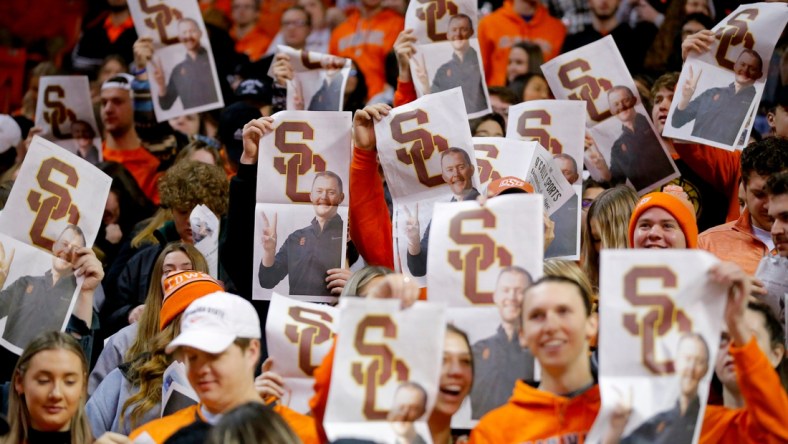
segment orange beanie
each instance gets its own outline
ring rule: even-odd
[[[164,296],[160,313],[160,329],[164,329],[176,316],[184,311],[193,301],[207,295],[224,290],[222,286],[214,279],[210,275],[197,271],[187,270],[172,273],[166,277],[162,284],[164,293]]]
[[[637,221],[644,212],[651,208],[656,207],[662,208],[673,216],[677,221],[685,237],[688,248],[697,248],[698,240],[698,229],[694,211],[691,203],[672,194],[661,192],[653,192],[642,197],[635,207],[632,213],[629,224],[629,241],[630,247],[634,247],[634,234]]]

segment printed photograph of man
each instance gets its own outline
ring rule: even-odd
[[[692,136],[732,146],[735,142],[749,111],[756,94],[754,83],[763,76],[763,62],[761,56],[753,50],[744,48],[738,57],[733,67],[734,81],[726,87],[712,87],[692,99],[702,74],[701,70],[694,71],[692,65],[688,69],[688,74],[680,89],[680,98],[671,118],[671,125],[675,128],[680,128],[693,120]]]
[[[401,384],[397,389],[390,409],[387,418],[391,425],[396,435],[395,444],[426,444],[425,439],[416,432],[414,423],[426,413],[427,401],[428,400],[426,390],[419,384],[415,382],[409,381]]]
[[[632,90],[625,86],[617,85],[608,91],[608,100],[610,111],[622,124],[622,133],[614,143],[611,150],[611,164],[610,168],[611,180],[615,183],[624,183],[627,179],[638,192],[646,189],[675,172],[674,168],[658,137],[652,129],[646,116],[637,112],[635,107],[637,100]]]
[[[153,81],[158,85],[158,102],[162,110],[170,110],[179,97],[184,110],[210,104],[218,101],[210,55],[205,47],[201,45],[202,32],[197,22],[190,18],[182,18],[178,24],[178,37],[186,52],[185,59],[173,68],[167,81],[161,61],[154,58],[150,63],[152,71]]]
[[[13,261],[14,251],[8,252],[0,244],[0,285],[3,289],[0,293],[0,319],[7,317],[2,337],[6,341],[22,349],[41,331],[61,329],[74,296],[77,284],[73,266],[77,258],[76,250],[86,246],[84,235],[81,229],[74,225],[67,225],[53,245],[52,268],[42,276],[22,276],[6,287],[5,282]]]
[[[471,114],[483,111],[488,108],[479,55],[475,49],[470,46],[470,39],[474,34],[473,24],[471,19],[468,15],[459,13],[451,17],[447,34],[447,38],[453,50],[451,59],[439,67],[429,88],[426,69],[418,58],[413,61],[417,79],[421,82],[423,90],[433,93],[445,91],[460,86],[462,90],[467,113]]]
[[[661,444],[686,443],[691,443],[694,435],[700,409],[698,390],[701,381],[709,368],[709,359],[710,355],[707,343],[698,333],[686,333],[679,340],[676,356],[674,360],[675,374],[678,378],[680,393],[675,406],[669,410],[659,413],[642,424],[629,435],[621,440],[621,444],[634,444],[657,443]]]
[[[72,123],[71,128],[71,135],[75,141],[76,147],[76,154],[83,159],[95,165],[100,161],[98,148],[94,144],[96,134],[93,128],[89,123],[82,120],[77,120]]]
[[[343,221],[336,209],[344,200],[342,179],[335,172],[327,171],[315,174],[310,197],[315,215],[309,226],[297,230],[291,233],[276,253],[277,237],[277,213],[270,218],[263,211],[262,216],[262,239],[263,253],[258,275],[259,283],[264,288],[273,289],[285,276],[289,276],[289,295],[329,296],[333,294],[327,282],[332,277],[326,273],[330,270],[340,270],[342,263],[343,235]]]
[[[516,381],[520,379],[530,380],[534,379],[534,358],[528,349],[522,346],[520,340],[522,304],[525,292],[532,283],[532,276],[524,269],[517,266],[510,266],[502,269],[498,277],[493,297],[494,302],[498,309],[501,321],[494,335],[474,343],[472,349],[474,361],[474,382],[471,394],[472,419],[480,419],[484,414],[506,403],[511,396]]]
[[[473,186],[472,180],[475,169],[468,153],[461,148],[451,147],[441,153],[441,164],[442,178],[449,185],[453,195],[451,202],[474,200],[479,196],[479,192]],[[417,205],[414,214],[405,206],[404,210],[407,220],[406,225],[408,244],[407,264],[410,272],[413,276],[420,277],[426,275],[427,259],[427,249],[429,241],[429,233],[431,224],[428,225],[423,238],[419,239],[420,233],[420,225],[418,215],[418,207]]]
[[[320,62],[323,69],[320,73],[320,87],[312,97],[309,103],[308,110],[313,111],[341,111],[341,102],[345,78],[342,74],[342,69],[345,65],[346,59],[332,56],[327,56]]]

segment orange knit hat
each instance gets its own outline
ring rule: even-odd
[[[642,197],[635,207],[632,213],[629,224],[629,241],[630,247],[634,247],[634,234],[637,221],[644,212],[651,208],[656,207],[662,208],[673,216],[677,221],[685,237],[688,248],[697,248],[698,240],[698,229],[694,211],[691,203],[672,194],[661,192],[653,192]]]
[[[160,313],[160,330],[163,330],[176,316],[184,311],[193,301],[207,295],[217,292],[224,291],[223,287],[214,279],[210,275],[197,271],[187,270],[172,273],[165,278],[162,284],[164,296]]]

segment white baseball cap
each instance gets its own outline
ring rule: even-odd
[[[257,339],[261,338],[261,327],[258,315],[250,302],[238,296],[224,292],[216,292],[193,301],[184,312],[181,322],[181,332],[166,348],[166,353],[171,353],[180,346],[188,346],[209,353],[215,354],[223,352],[238,338],[244,338]]]
[[[0,153],[4,153],[8,150],[17,146],[21,140],[22,134],[21,129],[17,122],[9,115],[0,114]]]

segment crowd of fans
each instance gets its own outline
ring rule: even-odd
[[[270,115],[285,108],[285,81],[294,76],[287,56],[276,54],[277,44],[350,58],[354,64],[344,94],[344,110],[354,112],[348,265],[364,260],[359,272],[341,272],[329,289],[343,297],[399,298],[406,307],[425,295],[407,277],[394,273],[390,201],[377,161],[373,124],[395,107],[416,99],[409,61],[416,51],[412,32],[404,29],[404,0],[199,0],[226,107],[158,123],[154,114],[146,66],[152,68],[153,41],[136,33],[126,0],[31,3],[0,37],[0,45],[28,49],[20,69],[22,81],[6,85],[5,115],[0,116],[0,200],[5,201],[33,136],[42,131],[33,124],[40,77],[61,74],[89,75],[104,161],[81,154],[113,179],[95,246],[79,250],[74,272],[84,276],[82,310],[75,310],[66,332],[43,332],[18,356],[2,351],[0,381],[5,381],[0,406],[9,426],[0,443],[124,443],[145,436],[152,442],[325,442],[323,425],[334,352],[315,370],[315,395],[305,416],[277,402],[285,383],[271,368],[263,333],[269,303],[252,299],[255,197],[259,138],[273,130]],[[641,198],[630,187],[584,179],[582,191],[583,222],[580,262],[545,260],[545,275],[521,294],[521,319],[514,325],[543,369],[538,387],[519,379],[509,402],[483,417],[474,431],[452,431],[450,421],[474,385],[474,361],[467,335],[452,325],[446,332],[438,400],[428,420],[433,442],[446,444],[467,433],[471,442],[582,442],[600,408],[596,349],[601,249],[650,248],[704,249],[722,259],[708,277],[730,289],[725,312],[725,335],[700,436],[700,443],[788,442],[788,373],[785,369],[784,323],[761,301],[764,286],[754,275],[763,257],[788,255],[788,44],[782,37],[775,51],[749,145],[739,152],[665,139],[681,177]],[[683,60],[738,3],[725,0],[479,0],[478,40],[493,113],[468,122],[474,136],[505,136],[509,107],[524,101],[553,98],[539,65],[559,55],[611,34],[660,133],[664,127]],[[189,214],[203,203],[221,220],[218,276],[209,277],[207,261],[193,246]],[[183,361],[200,403],[162,418],[162,375],[173,360]],[[558,354],[543,345],[557,330],[565,343]],[[582,172],[565,169],[570,183]],[[73,133],[92,140],[91,129]]]

